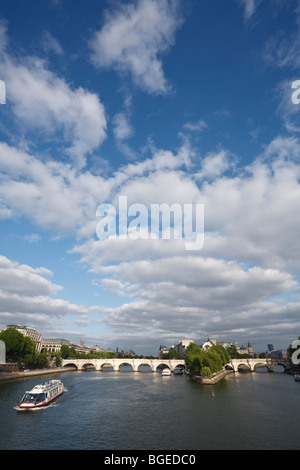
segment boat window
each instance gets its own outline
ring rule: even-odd
[[[23,403],[39,403],[45,400],[45,396],[44,393],[38,394],[30,393],[26,393],[24,398]]]

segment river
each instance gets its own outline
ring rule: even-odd
[[[31,411],[16,411],[15,407],[24,391],[45,380],[49,380],[49,375],[0,383],[0,449],[58,450],[62,449],[109,450],[154,450],[267,449],[300,449],[300,411],[299,407],[300,383],[296,383],[293,377],[278,371],[268,373],[262,369],[251,373],[241,373],[231,374],[213,387],[214,395],[211,386],[200,385],[185,376],[162,377],[160,373],[130,372],[125,367],[119,372],[108,371],[66,372],[52,377],[62,379],[67,391],[47,408]]]

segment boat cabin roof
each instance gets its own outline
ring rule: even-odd
[[[60,383],[60,381],[58,380],[54,380],[50,381],[44,382],[35,386],[29,391],[26,393],[43,393],[48,390],[49,390]]]

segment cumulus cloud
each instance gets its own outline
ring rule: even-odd
[[[115,331],[122,326],[124,335],[144,331],[149,338],[164,334],[166,328],[175,338],[182,332],[194,338],[196,331],[223,332],[234,339],[237,329],[250,339],[257,334],[260,324],[263,330],[271,323],[279,330],[282,325],[287,335],[292,332],[292,324],[299,301],[296,274],[299,270],[300,255],[298,237],[300,226],[299,206],[300,194],[300,145],[297,139],[278,136],[267,145],[261,155],[251,164],[233,173],[223,174],[229,165],[228,154],[225,150],[207,154],[195,165],[197,155],[186,143],[176,152],[154,149],[151,158],[125,165],[108,178],[86,171],[79,174],[69,165],[49,160],[42,162],[27,152],[18,150],[5,144],[0,144],[0,188],[1,204],[8,214],[26,216],[41,226],[63,234],[74,233],[79,238],[71,251],[95,275],[96,283],[120,296],[120,305],[110,308],[100,305],[97,309],[100,313],[99,323]],[[205,204],[205,241],[203,250],[192,252],[185,251],[184,240],[123,240],[115,239],[97,240],[95,233],[97,221],[95,208],[103,202],[117,203],[119,194],[128,196],[128,204],[141,203],[149,208],[152,203],[183,204],[192,202]],[[6,282],[2,297],[6,315],[19,309],[24,296],[24,313],[32,303],[32,312],[52,315],[56,311],[78,313],[84,322],[95,321],[89,317],[89,310],[49,296],[57,289],[45,277],[47,273],[23,271],[17,266],[17,274],[12,267],[5,269]],[[32,295],[8,289],[16,278],[25,283]]]
[[[0,41],[2,45],[1,59],[3,66],[2,78],[9,84],[7,92],[7,101],[12,107],[17,122],[21,127],[23,131],[35,132],[36,139],[38,130],[45,139],[55,136],[56,142],[60,137],[60,144],[66,154],[70,156],[79,168],[85,166],[86,158],[92,151],[96,150],[106,137],[106,128],[107,124],[104,106],[97,95],[86,90],[81,87],[77,88],[69,84],[49,69],[46,62],[38,57],[23,57],[19,60],[15,55],[8,53],[6,45],[7,41],[6,26],[1,22],[0,35]],[[48,45],[50,36],[48,35]]]
[[[170,87],[164,75],[161,58],[162,54],[169,50],[175,42],[175,34],[182,23],[182,16],[180,12],[180,5],[178,0],[138,0],[125,5],[121,5],[117,11],[106,11],[104,24],[100,30],[95,33],[90,45],[92,52],[92,60],[95,67],[113,69],[120,73],[130,73],[136,85],[149,93],[167,93]]]
[[[75,246],[72,251],[80,256],[81,262],[101,278],[104,286],[122,297],[126,291],[129,301],[113,308],[101,307],[103,321],[116,332],[121,325],[125,335],[144,330],[148,338],[163,337],[166,329],[180,340],[180,331],[191,337],[204,336],[208,332],[234,340],[237,334],[247,340],[266,333],[268,325],[272,324],[279,335],[280,328],[285,336],[292,335],[295,327],[295,311],[300,306],[299,301],[297,277],[300,256],[298,238],[300,223],[297,209],[300,197],[299,172],[299,140],[278,136],[266,146],[262,154],[250,165],[233,174],[222,175],[228,164],[225,151],[207,155],[202,161],[202,169],[208,177],[199,180],[199,176],[175,166],[167,171],[162,171],[163,167],[147,164],[128,165],[125,169],[120,191],[129,196],[129,201],[147,204],[164,200],[168,203],[194,201],[205,203],[205,240],[203,250],[190,253],[184,250],[184,240],[88,240]]]
[[[52,283],[47,277],[54,275],[49,269],[42,267],[35,268],[28,265],[21,264],[16,261],[11,260],[0,254],[0,315],[2,324],[16,323],[39,326],[42,329],[52,321],[57,325],[61,318],[67,315],[74,314],[79,317],[82,315],[87,315],[93,308],[85,308],[84,306],[73,304],[63,299],[52,297],[62,290],[62,286]]]

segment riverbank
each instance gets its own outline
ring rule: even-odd
[[[233,373],[233,370],[225,369],[215,374],[210,378],[192,374],[187,372],[187,376],[197,383],[204,385],[214,385],[224,378],[226,376]]]
[[[64,368],[66,367],[60,367],[56,368],[51,368],[35,370],[31,370],[19,372],[9,372],[11,373],[1,372],[0,375],[0,381],[14,380],[22,378],[27,378],[27,377],[43,375],[47,374],[48,375],[52,374],[65,372],[74,370],[75,369],[71,367]]]

